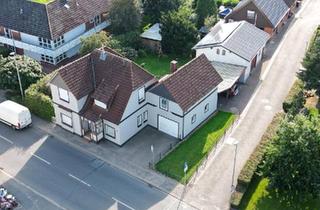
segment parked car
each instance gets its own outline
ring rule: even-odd
[[[31,114],[28,108],[9,100],[0,103],[0,121],[8,125],[13,127],[15,129],[19,129],[19,130],[31,125],[32,121],[31,116]]]

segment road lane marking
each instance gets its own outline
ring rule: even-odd
[[[32,156],[47,164],[47,165],[51,165],[52,164],[48,161],[33,153],[31,153]]]
[[[13,142],[7,138],[1,135],[0,134],[0,138],[7,142],[11,144],[13,144]]]
[[[69,176],[74,179],[89,187],[91,187],[91,185],[79,178],[69,173],[68,174]]]
[[[115,202],[119,203],[128,208],[132,210],[136,210],[127,204],[113,197],[112,198]]]
[[[18,183],[19,184],[31,191],[37,195],[41,197],[50,203],[54,205],[60,209],[63,210],[67,210],[67,209],[63,207],[53,200],[46,196],[42,194],[33,188],[16,178],[2,169],[0,169],[0,173],[1,172],[5,175],[11,179],[12,179]]]

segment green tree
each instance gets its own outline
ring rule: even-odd
[[[141,13],[140,9],[136,0],[112,0],[109,12],[109,18],[111,26],[112,31],[114,34],[118,34],[125,33],[138,29],[140,27],[141,19]]]
[[[195,10],[196,16],[197,14],[197,24],[198,28],[202,27],[204,24],[206,18],[210,16],[217,17],[217,8],[215,0],[197,0]]]
[[[147,20],[154,24],[159,22],[162,14],[168,13],[170,11],[176,10],[179,8],[180,4],[180,0],[143,0],[143,5],[144,15],[148,17]]]
[[[110,42],[110,38],[106,32],[104,31],[100,31],[102,32],[97,33],[85,38],[81,38],[81,42],[80,53],[82,55],[84,55],[91,52],[95,49],[99,48],[105,45],[107,45],[108,42]]]
[[[314,40],[306,54],[306,55],[303,61],[303,66],[305,67],[306,71],[302,71],[299,75],[300,79],[302,79],[305,83],[305,88],[309,90],[316,89],[319,96],[320,92],[320,28],[318,28],[318,32]]]
[[[185,6],[180,8],[178,11],[172,11],[162,16],[161,21],[162,48],[165,53],[181,54],[188,55],[190,54],[192,46],[197,42],[197,30],[195,25],[191,19],[193,15],[191,9]]]
[[[10,57],[4,58],[0,55],[0,88],[4,89],[8,89],[16,91],[19,91],[19,84],[18,80],[17,71],[18,70],[20,75],[21,81],[22,86],[23,90],[27,89],[30,85],[36,82],[41,78],[44,76],[41,66],[38,62],[28,57],[24,56],[20,56],[18,55],[14,57]]]
[[[310,117],[302,115],[298,115],[292,119],[288,119],[284,120],[279,129],[275,138],[268,147],[264,164],[264,171],[266,176],[270,178],[271,187],[275,189],[288,199],[295,199],[299,197],[309,198],[311,196],[316,197],[320,197],[320,119],[317,117]]]

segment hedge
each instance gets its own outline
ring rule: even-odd
[[[304,85],[302,81],[300,80],[296,80],[296,81],[290,90],[288,95],[283,103],[283,110],[287,113],[293,114],[294,115],[298,113],[303,108],[305,103],[304,90]]]
[[[265,153],[268,141],[274,137],[281,122],[285,115],[284,113],[279,113],[275,115],[275,116],[262,137],[262,138],[259,144],[251,155],[242,169],[238,178],[238,180],[235,192],[232,193],[230,203],[232,208],[237,208],[240,204],[243,196],[248,188],[249,185],[253,178],[257,173],[256,173],[259,165],[262,161]]]
[[[47,84],[50,78],[51,78],[51,74],[41,79],[36,83],[31,85],[25,92],[25,97],[23,102],[25,106],[29,108],[31,112],[40,117],[46,120],[51,121],[54,116],[54,110],[52,101],[50,97],[50,90]]]
[[[217,0],[217,5],[219,8],[222,4],[223,5],[227,7],[232,7],[232,8],[236,6],[239,2],[239,0]]]

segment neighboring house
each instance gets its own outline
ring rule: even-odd
[[[55,112],[56,123],[65,129],[69,131],[97,142],[103,138],[111,141],[118,145],[122,145],[147,125],[150,125],[168,134],[181,139],[187,135],[215,112],[217,108],[217,86],[221,83],[222,79],[205,56],[200,56],[165,78],[159,82],[150,74],[133,62],[121,56],[100,49],[84,56],[60,68],[50,83]]]
[[[65,129],[96,142],[104,138],[109,140],[119,145],[123,144],[130,138],[148,124],[148,105],[145,92],[156,82],[156,79],[136,64],[127,59],[109,52],[101,50],[95,50],[95,51],[83,57],[60,68],[50,83],[56,118],[56,123]]]
[[[243,66],[245,70],[241,72],[243,72],[239,77],[239,82],[246,82],[252,70],[260,63],[262,59],[265,46],[268,41],[270,37],[268,33],[260,30],[253,25],[245,21],[239,21],[241,22],[223,23],[219,23],[214,26],[208,35],[207,35],[198,43],[192,48],[196,50],[196,56],[198,57],[204,53],[211,62],[218,62],[240,66]]]
[[[48,3],[44,4],[26,0],[1,0],[0,13],[0,43],[3,44],[11,50],[16,52],[33,58],[39,61],[51,64],[56,65],[65,59],[74,56],[78,51],[80,47],[80,38],[89,36],[107,27],[109,24],[106,20],[106,14],[110,0],[78,0],[74,1],[66,0],[53,0]]]
[[[146,47],[150,49],[155,52],[160,53],[161,51],[161,45],[162,37],[160,33],[160,25],[158,22],[151,27],[140,35],[140,36],[142,40],[142,44]]]
[[[153,88],[147,92],[148,103],[150,103],[149,116],[149,124],[154,127],[158,128],[159,130],[177,138],[183,139],[214,113],[216,112],[217,108],[218,93],[217,88],[222,81],[221,77],[213,67],[205,55],[200,55],[179,69],[174,71],[171,75],[166,76]]]
[[[231,22],[244,20],[252,24],[268,33],[272,36],[278,31],[288,18],[290,9],[283,0],[243,0],[232,10],[234,11],[225,17],[226,22]]]

